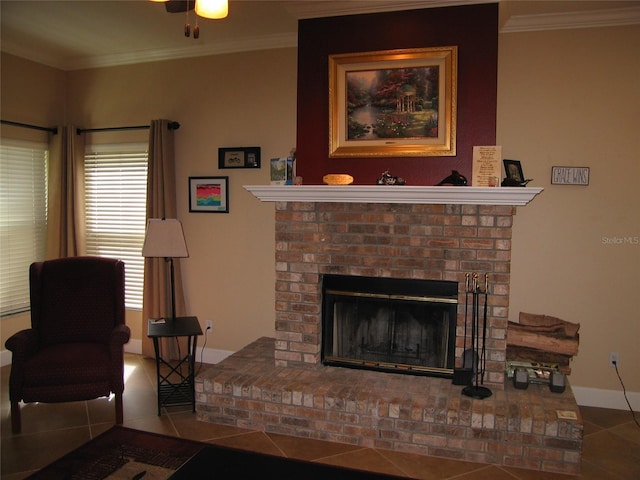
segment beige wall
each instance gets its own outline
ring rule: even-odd
[[[180,260],[183,269],[187,308],[190,314],[197,315],[203,323],[210,318],[214,323],[213,334],[208,336],[207,348],[234,351],[260,336],[273,336],[275,319],[274,205],[261,203],[244,189],[243,185],[269,183],[268,159],[287,155],[295,143],[296,99],[296,49],[284,49],[72,72],[67,72],[69,96],[67,122],[86,128],[149,124],[153,118],[168,118],[182,124],[176,133],[177,187],[179,217],[183,222],[190,258]],[[230,176],[230,214],[188,213],[188,176]],[[261,146],[262,169],[233,170],[217,169],[218,147]],[[99,143],[122,141],[146,141],[148,132],[144,130],[131,132],[88,133],[88,141]],[[3,55],[3,99],[5,90],[5,76],[18,79],[22,72],[32,70],[34,63]],[[3,345],[9,335],[28,325],[28,314],[2,320],[1,336]],[[139,340],[146,331],[141,325],[139,312],[128,312],[128,322],[132,328],[132,339]],[[55,124],[64,121],[35,115],[28,122],[42,125]],[[20,81],[13,81],[12,92],[20,92]],[[8,102],[23,95],[7,94]],[[51,73],[38,77],[45,84]]]
[[[59,70],[15,57],[3,53],[1,58],[0,79],[0,112],[3,120],[49,127],[60,125],[65,120],[67,100],[66,92],[67,88],[66,82],[67,74]],[[1,125],[0,130],[3,136],[8,136],[19,139],[45,141],[47,134],[40,131]]]
[[[295,144],[296,76],[296,49],[281,49],[260,52],[197,58],[69,73],[70,119],[76,124],[91,127],[148,124],[151,119],[164,118],[177,121],[182,125],[176,133],[177,193],[179,217],[183,222],[190,258],[181,260],[188,313],[198,316],[203,326],[206,320],[213,320],[214,328],[207,341],[207,348],[235,351],[260,336],[273,336],[275,328],[274,295],[275,273],[274,250],[274,206],[260,202],[242,187],[247,184],[269,183],[268,159],[286,155]],[[188,196],[188,176],[228,176],[230,186],[230,214],[189,213]],[[243,170],[218,170],[218,147],[260,146],[263,168]],[[118,134],[94,133],[91,139],[96,142],[113,141]],[[146,138],[146,132],[128,135]]]
[[[525,174],[546,189],[529,206],[518,208],[514,229],[510,319],[517,320],[519,311],[544,313],[581,323],[580,352],[573,362],[572,385],[591,389],[620,390],[615,372],[607,367],[609,351],[620,352],[622,374],[628,391],[640,393],[640,378],[632,367],[640,363],[638,314],[634,295],[640,284],[640,245],[603,245],[603,237],[640,237],[638,166],[640,110],[638,98],[640,26],[499,35],[498,143],[503,145],[505,157],[522,161]],[[272,157],[286,155],[295,142],[296,114],[296,49],[282,49],[67,73],[69,94],[68,120],[84,127],[96,127],[143,124],[154,118],[167,118],[182,123],[176,135],[179,215],[184,225],[191,258],[182,260],[189,313],[214,321],[214,333],[208,337],[207,348],[234,351],[260,336],[274,334],[274,207],[260,202],[241,187],[246,184],[266,184],[269,180],[266,162],[260,170],[217,170],[217,147],[261,145],[263,163]],[[188,213],[187,176],[229,175],[231,191],[230,214]],[[549,185],[551,165],[590,166],[592,183],[587,187]],[[96,141],[114,141],[125,134],[93,134]],[[6,73],[3,67],[3,100],[6,76],[20,75],[19,69]],[[145,332],[140,326],[133,333],[139,337]],[[6,339],[3,319],[2,342]]]
[[[66,104],[66,74],[58,70],[9,55],[2,54],[0,68],[0,115],[2,120],[48,127],[59,125],[64,121]],[[7,125],[0,125],[0,139],[7,138],[28,141],[47,142],[49,133]],[[30,325],[30,318],[28,314],[23,314],[0,319],[0,351],[4,350],[4,344],[7,338],[14,333]]]
[[[546,189],[530,205],[518,209],[514,222],[510,319],[517,320],[520,311],[553,315],[580,324],[580,349],[572,364],[571,383],[584,387],[619,390],[619,382],[614,370],[608,367],[609,352],[620,352],[620,371],[629,390],[640,393],[640,377],[635,366],[640,365],[640,316],[637,303],[640,283],[640,190],[637,183],[640,176],[640,90],[640,26],[505,34],[499,38],[498,111],[497,142],[503,145],[505,158],[521,160],[526,178],[534,178],[532,184]],[[550,185],[551,166],[590,166],[590,186]],[[604,243],[603,238],[631,238],[632,244],[613,245]]]

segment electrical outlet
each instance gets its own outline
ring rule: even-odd
[[[609,357],[609,366],[613,368],[613,367],[618,366],[619,368],[620,364],[619,353],[617,352],[610,352]]]
[[[211,320],[207,320],[206,323],[206,331],[212,330],[213,328],[213,321]]]

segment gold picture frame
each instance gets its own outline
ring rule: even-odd
[[[443,47],[391,50],[361,53],[338,54],[329,56],[329,157],[456,156],[457,74],[457,46]]]

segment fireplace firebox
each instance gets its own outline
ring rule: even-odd
[[[323,309],[322,314],[322,363],[326,365],[440,377],[452,377],[455,360],[455,344],[458,282],[414,279],[367,277],[326,274],[322,280]]]

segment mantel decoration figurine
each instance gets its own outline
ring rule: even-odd
[[[381,176],[375,181],[379,185],[405,185],[407,181],[401,177],[391,175],[388,170],[381,174]]]
[[[351,175],[345,174],[328,174],[323,176],[323,183],[330,185],[349,185],[353,183],[354,179]]]
[[[437,184],[437,186],[449,185],[458,186],[466,186],[468,183],[467,178],[461,174],[456,170],[452,170],[452,173]]]
[[[534,179],[527,179],[523,181],[519,181],[511,178],[504,178],[502,182],[501,181],[501,186],[506,187],[525,187],[529,182],[533,180]]]

